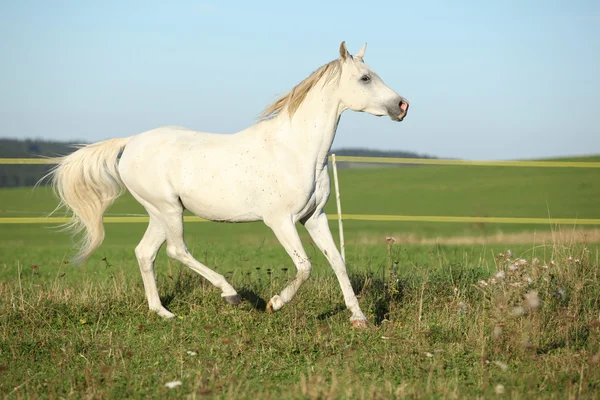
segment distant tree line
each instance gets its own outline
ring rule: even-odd
[[[32,158],[64,156],[74,151],[74,143],[42,140],[36,140],[0,139],[0,158]],[[27,186],[34,186],[52,167],[52,165],[8,165],[0,164],[0,188]],[[337,155],[352,156],[383,157],[418,158],[435,158],[429,156],[416,154],[416,153],[404,151],[388,151],[357,148],[344,148],[331,151]],[[340,168],[355,167],[367,167],[371,164],[344,163],[340,163]]]
[[[0,158],[30,158],[53,157],[68,154],[75,150],[71,143],[52,141],[36,140],[0,139]],[[34,186],[52,167],[52,165],[0,165],[0,188],[27,186]]]

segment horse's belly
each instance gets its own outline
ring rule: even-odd
[[[249,222],[262,220],[261,215],[257,212],[256,208],[235,197],[225,195],[221,196],[217,195],[205,196],[195,196],[189,193],[180,194],[181,201],[184,207],[196,215],[212,221],[233,222]]]

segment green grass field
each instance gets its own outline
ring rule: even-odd
[[[413,234],[424,237],[491,236],[500,230],[510,233],[557,230],[570,233],[574,227],[450,224],[390,223],[346,221],[347,263],[361,306],[370,319],[366,330],[353,330],[336,280],[324,258],[300,228],[314,271],[293,302],[274,315],[264,313],[265,302],[293,277],[293,265],[270,231],[261,224],[187,223],[186,241],[195,256],[227,277],[246,299],[238,308],[227,305],[208,283],[161,252],[155,264],[162,302],[180,318],[164,321],[148,312],[144,292],[133,250],[145,229],[144,224],[106,224],[106,241],[84,266],[66,263],[72,247],[71,238],[47,225],[0,225],[0,393],[7,398],[55,397],[116,398],[448,398],[492,397],[502,393],[512,398],[594,398],[600,390],[600,309],[599,244],[583,241],[580,233],[573,233],[564,240],[540,240],[507,245],[502,243],[452,245],[395,243],[389,250],[384,240],[387,235]],[[340,170],[343,206],[345,213],[427,215],[599,218],[600,170],[443,167]],[[32,193],[24,189],[0,191],[0,217],[35,216],[52,209],[55,203],[46,187]],[[142,209],[126,194],[108,213],[143,213]],[[169,381],[182,381],[182,385],[171,390],[164,386]]]

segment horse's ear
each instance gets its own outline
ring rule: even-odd
[[[362,62],[366,49],[367,44],[366,42],[358,53],[356,53],[355,57],[361,60]]]
[[[347,59],[351,57],[346,47],[345,41],[342,41],[340,45],[339,51],[340,53],[340,58],[342,61],[346,61]]]

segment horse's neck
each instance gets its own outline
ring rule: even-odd
[[[310,163],[312,167],[319,169],[326,163],[326,158],[334,139],[339,119],[343,110],[339,101],[335,98],[333,85],[329,85],[324,88],[319,85],[310,91],[292,118],[290,126],[292,130],[288,134],[295,147],[303,154]]]

